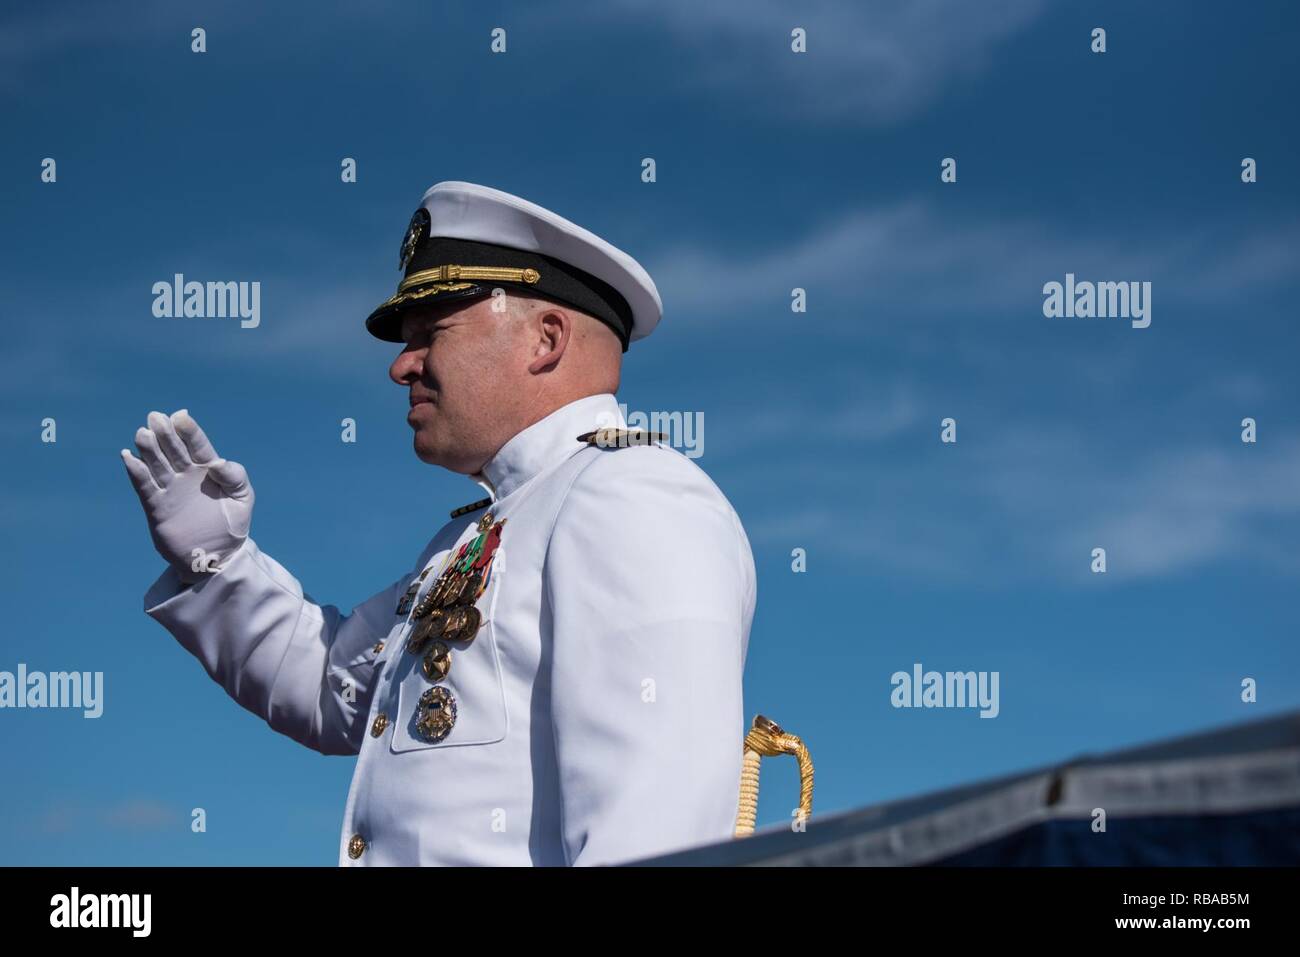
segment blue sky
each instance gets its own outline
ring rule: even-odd
[[[736,506],[754,546],[760,589],[746,673],[746,702],[806,737],[818,766],[817,812],[840,810],[1299,707],[1300,447],[1295,309],[1300,216],[1294,100],[1300,8],[1278,3],[692,3],[315,4],[301,10],[210,3],[70,4],[6,10],[0,35],[5,253],[0,265],[4,600],[0,669],[104,671],[105,714],[95,721],[67,711],[0,711],[7,785],[0,793],[1,863],[332,864],[353,760],[314,755],[238,708],[140,607],[161,565],[117,456],[151,409],[190,408],[223,454],[246,465],[258,494],[252,535],[318,599],[348,609],[402,574],[450,508],[480,497],[477,485],[420,464],[411,453],[404,394],[385,377],[394,348],[363,333],[364,315],[394,289],[397,244],[423,191],[437,180],[466,179],[521,194],[579,222],[635,255],[658,282],[665,322],[627,354],[620,398],[632,409],[704,413],[704,467]],[[194,279],[261,281],[261,325],[153,317],[151,286],[180,272]],[[1152,324],[1044,318],[1042,286],[1070,272],[1082,279],[1152,282]],[[1000,672],[1001,714],[891,708],[891,673],[925,668]],[[759,823],[783,821],[797,800],[793,768],[774,763],[765,777]],[[808,29],[808,54],[789,52],[791,27]],[[489,54],[489,31],[506,28],[508,53]],[[358,159],[358,183],[340,183],[341,158]],[[342,417],[358,421],[356,445],[338,441]],[[1094,26],[1108,29],[1108,53],[1089,52]],[[939,442],[939,421],[957,419],[957,444]],[[808,313],[789,311],[793,287],[808,289]],[[958,159],[957,183],[939,182],[942,158]],[[192,27],[206,28],[208,53],[190,53]],[[190,833],[192,807],[207,810],[208,833]],[[1244,416],[1258,420],[1258,443],[1239,441]],[[1258,680],[1259,702],[1240,701],[1242,677]],[[1109,553],[1105,576],[1088,570],[1096,546]],[[1240,182],[1245,156],[1258,160],[1259,182]],[[58,421],[58,443],[39,441],[44,417]],[[57,159],[57,183],[40,182],[42,158]],[[808,550],[808,572],[791,573],[794,547]],[[656,158],[658,182],[640,182],[645,156]]]

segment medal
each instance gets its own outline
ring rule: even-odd
[[[476,596],[474,592],[474,582],[472,576],[461,576],[458,580],[452,597],[450,601],[452,605],[460,606],[471,603],[475,600]]]
[[[426,609],[425,614],[441,606],[441,596],[446,587],[447,581],[446,576],[440,576],[431,587],[422,601],[421,606]]]
[[[413,628],[408,640],[407,649],[413,653],[418,653],[421,647],[431,638],[441,633],[446,613],[440,609],[434,609]]]
[[[475,637],[481,622],[481,614],[477,608],[472,606],[463,609],[463,615],[459,616],[455,631],[451,633],[444,629],[444,639],[452,641],[460,641],[469,642]]]
[[[446,612],[440,631],[441,637],[445,640],[455,640],[455,636],[463,626],[467,618],[466,607],[457,605]]]
[[[451,664],[450,649],[443,641],[435,641],[431,647],[425,654],[422,660],[422,670],[426,678],[433,682],[445,679],[450,670]]]
[[[434,609],[436,605],[433,599],[434,588],[431,588],[415,607],[413,614],[414,619],[422,619],[429,615]]]
[[[433,642],[421,659],[420,669],[427,680],[437,683],[447,678],[452,664],[450,642],[472,643],[482,623],[482,615],[475,603],[486,588],[506,520],[494,521],[491,512],[484,514],[477,524],[475,537],[448,553],[434,582],[415,606],[406,647],[412,654],[420,654],[428,642]],[[445,737],[457,717],[455,699],[445,687],[439,686],[427,690],[421,698],[417,718],[417,729],[427,740],[438,741]],[[402,603],[408,609],[413,602],[413,594],[409,590]]]

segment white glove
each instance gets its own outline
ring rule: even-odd
[[[192,583],[215,571],[242,545],[249,532],[254,496],[246,471],[239,463],[219,458],[202,430],[184,409],[169,417],[157,412],[148,413],[148,428],[139,428],[134,439],[141,458],[137,458],[124,448],[121,453],[126,470],[142,502],[155,548],[185,582]]]

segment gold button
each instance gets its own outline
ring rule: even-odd
[[[365,839],[359,834],[354,834],[349,841],[348,846],[348,854],[351,859],[355,860],[361,857],[367,846]]]
[[[373,720],[371,731],[372,737],[379,737],[387,727],[389,720],[386,714],[381,713]]]
[[[373,653],[377,655],[377,654],[381,653],[384,647],[384,641],[379,641],[373,648]]]

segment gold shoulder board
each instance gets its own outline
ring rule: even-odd
[[[603,428],[577,436],[577,441],[601,448],[621,448],[637,445],[646,445],[667,440],[667,436],[661,433],[638,430]]]

